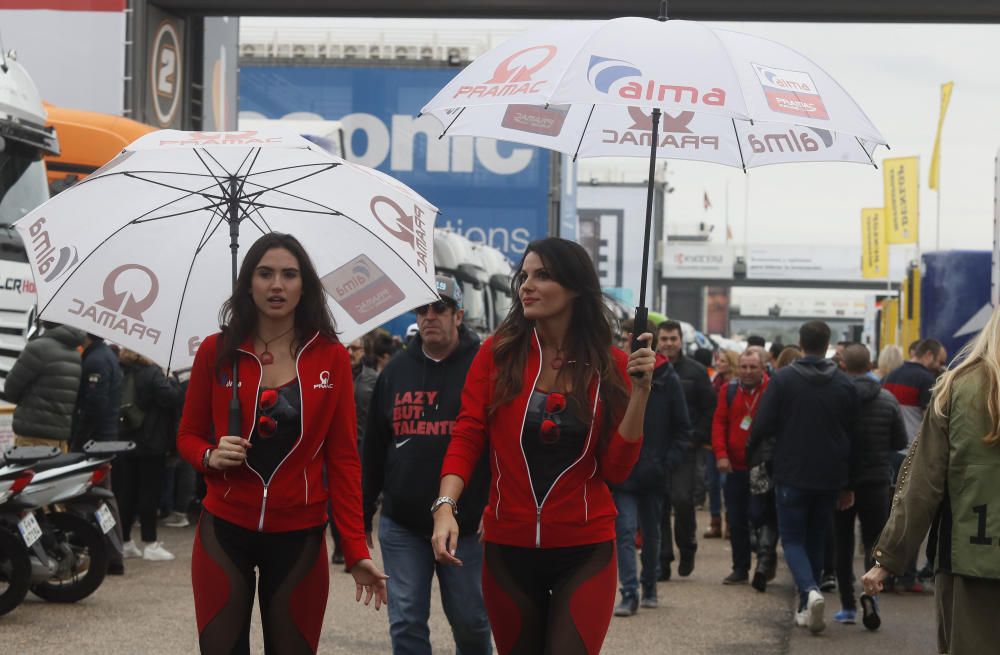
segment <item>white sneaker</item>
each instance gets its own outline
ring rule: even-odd
[[[182,528],[190,526],[190,521],[185,513],[173,511],[163,522],[164,527],[178,528]]]
[[[808,610],[804,609],[795,613],[795,625],[798,627],[807,627],[808,623]]]
[[[809,631],[815,634],[823,631],[826,627],[824,618],[825,600],[820,591],[813,589],[809,593],[805,612],[807,613],[807,627]]]
[[[167,561],[174,560],[175,556],[164,548],[161,542],[158,541],[146,544],[142,556],[143,560],[154,561]]]
[[[143,553],[132,540],[130,540],[123,543],[123,557],[126,559],[139,558],[143,557]]]

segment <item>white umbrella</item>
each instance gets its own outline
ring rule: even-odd
[[[230,295],[242,253],[265,232],[290,232],[302,242],[322,278],[341,339],[348,341],[413,308],[434,301],[433,227],[437,209],[406,186],[378,172],[343,161],[293,133],[279,130],[220,133],[158,131],[138,139],[105,167],[22,218],[15,227],[24,240],[35,280],[41,318],[69,324],[120,344],[172,369],[190,366],[201,339],[219,330],[218,315],[221,304]]]
[[[774,41],[687,21],[665,19],[665,1],[658,21],[633,17],[602,21],[572,22],[520,35],[483,54],[462,71],[422,109],[442,122],[443,134],[483,136],[545,147],[575,156],[648,156],[650,167],[638,324],[646,324],[645,298],[655,161],[657,157],[705,161],[746,168],[770,164],[818,161],[847,161],[874,165],[872,152],[886,141],[857,104],[835,80],[807,57]]]

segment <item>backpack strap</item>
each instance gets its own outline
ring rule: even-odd
[[[738,380],[734,378],[734,379],[729,382],[727,388],[727,407],[731,407],[733,401],[735,397],[738,390]]]

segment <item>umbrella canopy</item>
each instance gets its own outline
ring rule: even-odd
[[[280,130],[221,133],[158,131],[140,138],[103,168],[22,218],[15,226],[25,242],[36,285],[40,316],[47,320],[69,324],[125,346],[169,368],[189,367],[202,338],[219,330],[218,312],[232,289],[236,268],[245,250],[265,232],[290,232],[304,245],[321,278],[342,340],[349,340],[414,307],[434,301],[433,227],[437,209],[415,192],[384,174],[340,160],[295,134]]]
[[[808,161],[843,161],[873,164],[872,151],[886,141],[851,96],[831,76],[805,56],[776,42],[732,31],[711,28],[696,22],[629,17],[605,21],[574,22],[516,37],[478,57],[435,96],[422,110],[438,118],[447,134],[485,136],[545,147],[576,156],[650,156],[653,109],[663,112],[656,149],[656,157],[705,161],[741,167]]]

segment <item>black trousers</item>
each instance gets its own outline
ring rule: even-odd
[[[135,455],[121,457],[115,461],[112,487],[119,505],[123,536],[126,541],[131,539],[130,532],[138,516],[141,529],[141,538],[143,542],[153,542],[157,540],[157,510],[161,494],[167,455]]]
[[[862,540],[865,552],[865,571],[872,567],[872,549],[889,516],[890,488],[888,484],[861,486],[854,490],[855,498],[854,505],[846,510],[834,512],[836,567],[841,602],[843,609],[855,609],[853,560],[855,544],[855,521],[860,519]]]
[[[660,555],[661,566],[665,568],[674,560],[673,543],[676,543],[681,556],[693,554],[697,549],[695,504],[694,500],[695,480],[697,473],[697,457],[701,451],[693,450],[686,453],[681,461],[668,475],[668,488],[662,512]],[[672,511],[674,516],[673,526],[671,526],[671,515]]]

